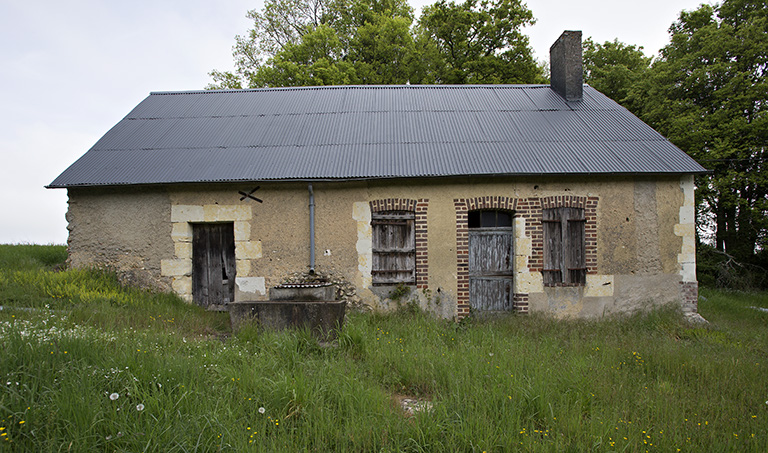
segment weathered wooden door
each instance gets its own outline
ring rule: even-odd
[[[234,300],[235,276],[235,258],[234,227],[233,223],[223,223],[219,224],[193,224],[193,254],[192,285],[193,299],[198,305],[207,308],[213,305],[224,305]]]
[[[480,312],[499,311],[511,311],[513,307],[513,284],[514,242],[513,231],[511,227],[497,227],[493,228],[469,228],[469,289],[470,305],[472,309]]]

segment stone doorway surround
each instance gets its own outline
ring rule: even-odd
[[[161,260],[161,276],[172,278],[172,288],[181,297],[188,302],[192,302],[192,223],[234,222],[234,228],[236,268],[237,277],[236,282],[238,287],[256,288],[258,292],[264,292],[264,277],[249,277],[252,261],[262,257],[262,245],[260,241],[251,241],[251,222],[253,215],[251,207],[242,205],[214,205],[173,205],[171,211],[172,230],[171,235],[174,244],[175,254],[174,258]]]

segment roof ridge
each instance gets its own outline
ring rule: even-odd
[[[353,89],[372,90],[395,89],[535,89],[550,88],[550,85],[540,84],[468,84],[460,85],[436,84],[434,85],[341,85],[319,86],[281,87],[274,87],[239,89],[207,90],[156,91],[150,92],[150,95],[169,95],[202,94],[241,93],[252,92],[289,91],[348,90]]]

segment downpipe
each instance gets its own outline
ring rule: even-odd
[[[310,258],[309,275],[315,275],[315,202],[313,188],[311,183],[308,184],[309,200],[309,211],[310,233]]]

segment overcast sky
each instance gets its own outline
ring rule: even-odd
[[[0,151],[2,158],[0,162],[0,243],[66,243],[66,190],[43,188],[86,151],[106,132],[152,91],[203,89],[210,81],[210,69],[229,70],[233,68],[231,52],[235,34],[245,34],[251,24],[244,16],[248,9],[261,9],[262,1],[228,0],[134,0],[130,1],[92,0],[0,0]],[[653,55],[668,42],[667,30],[682,10],[693,10],[702,2],[697,0],[647,0],[643,2],[625,2],[613,0],[585,0],[577,1],[529,0],[527,4],[539,22],[526,30],[537,59],[547,60],[549,47],[563,30],[583,30],[583,36],[602,42],[616,38],[625,43],[643,46],[648,55]],[[418,8],[435,0],[412,0],[410,4]]]

